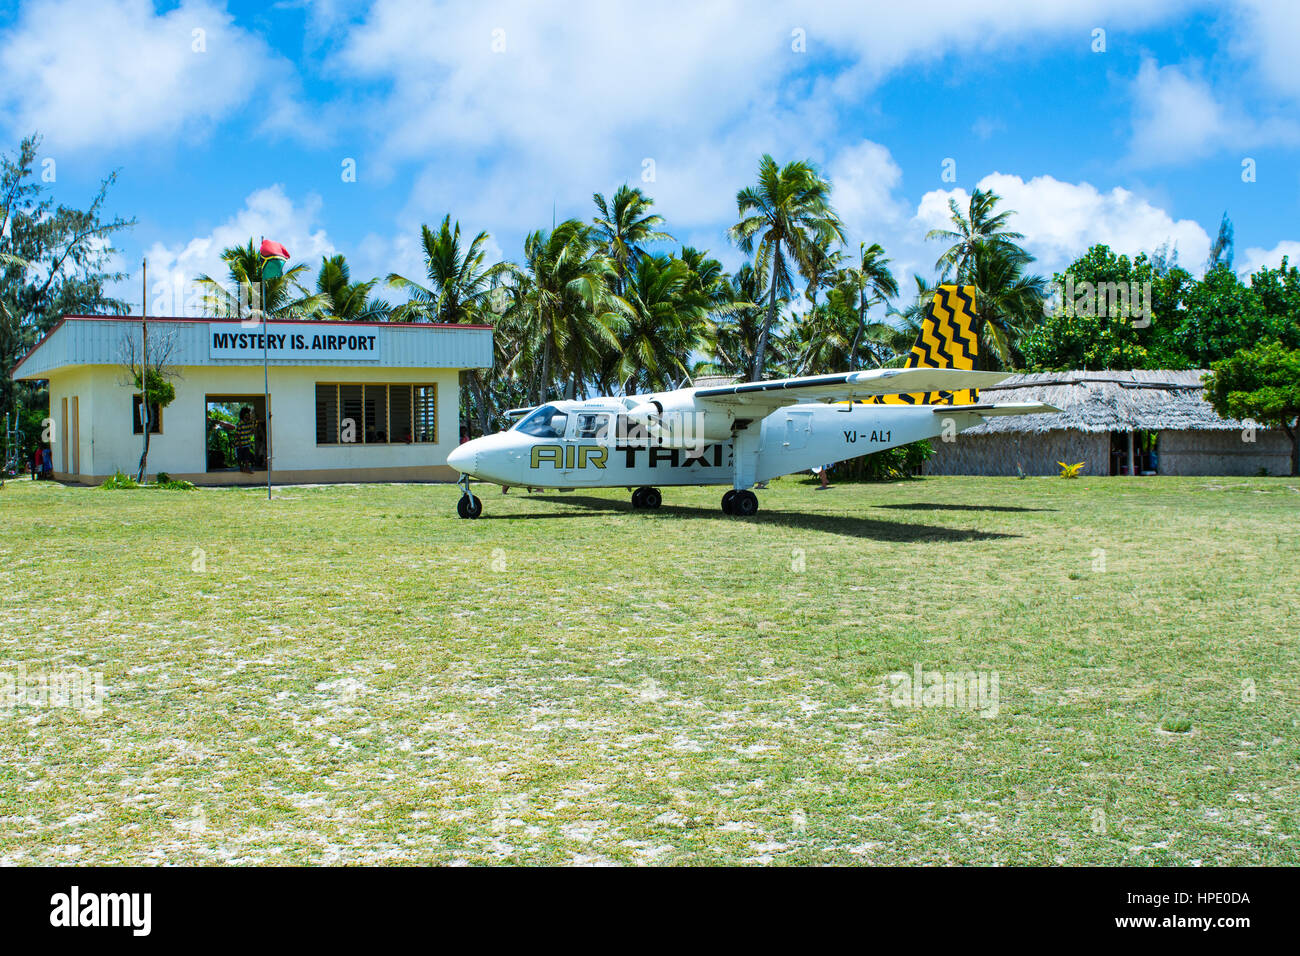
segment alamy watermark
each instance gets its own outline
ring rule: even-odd
[[[951,671],[925,670],[920,663],[915,663],[912,672],[896,672],[889,675],[891,705],[897,708],[926,708],[939,707],[977,712],[981,717],[994,718],[998,715],[1000,703],[1000,676],[998,671],[978,670]]]
[[[1150,326],[1153,316],[1152,293],[1153,284],[1149,281],[1122,283],[1113,282],[1095,283],[1088,281],[1076,282],[1073,275],[1067,275],[1065,283],[1053,282],[1048,287],[1049,294],[1044,301],[1044,311],[1048,315],[1062,314],[1067,317],[1103,317],[1118,318],[1130,321],[1134,328],[1145,328]]]
[[[71,667],[48,671],[29,671],[26,665],[20,664],[12,669],[0,670],[0,713],[8,713],[20,706],[39,708],[67,708],[93,717],[102,714],[105,692],[102,672],[89,670],[83,667]]]

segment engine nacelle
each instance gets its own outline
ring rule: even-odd
[[[707,443],[729,440],[732,436],[734,416],[731,412],[712,408],[700,408],[689,393],[674,392],[649,398],[628,410],[627,417],[630,424],[643,427],[652,444],[658,447],[677,448],[695,448]]]

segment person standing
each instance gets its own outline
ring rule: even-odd
[[[233,443],[236,451],[236,456],[241,472],[248,474],[253,474],[253,449],[256,431],[251,408],[245,405],[241,408],[239,422],[235,430]]]

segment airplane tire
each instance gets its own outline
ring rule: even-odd
[[[463,519],[476,519],[482,514],[482,504],[481,500],[472,495],[467,496],[462,496],[458,502],[457,509],[458,516]]]
[[[643,487],[638,487],[633,492],[631,498],[631,504],[634,509],[638,509],[644,507],[644,493],[646,489]]]
[[[754,515],[758,509],[758,502],[756,496],[748,490],[737,491],[732,503],[732,515],[746,517]]]
[[[649,509],[654,509],[659,507],[662,502],[662,494],[657,488],[651,487],[643,488],[642,503],[642,507]]]
[[[726,492],[722,498],[721,507],[723,513],[729,515],[733,514],[733,506],[737,493],[736,489],[731,489]]]

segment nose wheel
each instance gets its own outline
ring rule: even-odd
[[[662,495],[657,488],[646,486],[638,487],[633,493],[631,500],[633,508],[656,509],[662,504]]]
[[[482,514],[482,501],[470,492],[468,475],[462,475],[458,483],[462,491],[462,495],[457,504],[457,512],[459,517],[463,519],[476,519]]]
[[[743,517],[751,516],[758,511],[758,499],[750,490],[739,490],[733,489],[726,492],[722,498],[721,507],[724,514]]]

